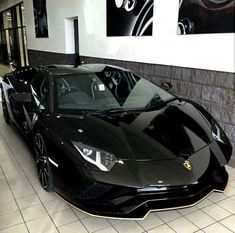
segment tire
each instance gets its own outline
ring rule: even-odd
[[[2,108],[4,119],[7,124],[9,124],[10,120],[10,117],[8,111],[6,102],[5,97],[3,91],[2,92]]]
[[[36,162],[37,170],[39,179],[43,189],[47,191],[48,192],[52,192],[53,190],[53,182],[51,169],[47,152],[46,146],[42,136],[40,133],[36,133],[34,137],[34,147]]]

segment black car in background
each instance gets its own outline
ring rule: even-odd
[[[222,129],[210,114],[196,103],[185,99],[178,98],[154,84],[128,70],[113,66],[98,64],[91,64],[72,68],[64,66],[30,67],[24,67],[4,76],[2,84],[2,104],[5,121],[10,121],[19,128],[34,147],[38,175],[43,188],[49,192],[53,191],[73,205],[86,212],[96,215],[123,218],[144,218],[149,211],[184,207],[193,205],[214,191],[224,191],[228,179],[228,175],[224,167],[228,162],[231,156],[232,150],[231,144]]]

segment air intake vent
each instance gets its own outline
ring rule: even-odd
[[[57,66],[55,65],[48,65],[45,67],[50,68],[57,68]]]

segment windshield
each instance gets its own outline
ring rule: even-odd
[[[128,71],[113,70],[104,71],[97,73],[77,73],[62,75],[57,75],[55,79],[56,80],[55,91],[55,105],[57,111],[71,113],[80,110],[85,110],[104,111],[114,109],[126,110],[131,109],[140,109],[148,107],[153,104],[167,101],[175,97],[170,94],[156,85]]]

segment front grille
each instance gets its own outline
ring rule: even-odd
[[[92,185],[82,187],[80,193],[72,198],[76,199],[79,200],[79,199],[83,200],[88,199],[96,199],[98,198],[109,191],[112,187],[113,186],[110,186],[98,183],[97,183],[90,184]]]

